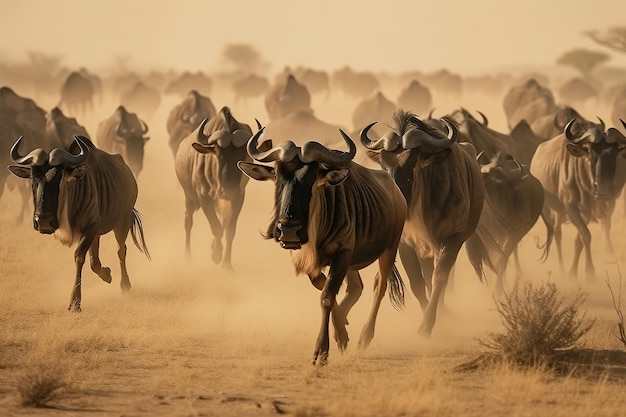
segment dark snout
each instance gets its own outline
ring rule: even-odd
[[[58,221],[55,217],[51,216],[41,215],[35,215],[33,219],[33,223],[35,230],[36,230],[43,234],[52,234],[58,229],[59,225]]]
[[[287,249],[300,249],[302,244],[306,243],[306,238],[303,234],[304,230],[302,223],[299,221],[291,219],[280,219],[276,225],[276,231],[275,238],[281,243],[281,247]]]
[[[608,184],[598,182],[594,182],[594,194],[595,198],[601,200],[605,200],[610,199],[614,197],[614,191],[613,184],[609,182]]]

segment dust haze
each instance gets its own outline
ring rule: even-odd
[[[405,309],[396,312],[384,299],[371,347],[359,352],[355,346],[372,304],[373,265],[361,272],[366,290],[349,315],[350,344],[343,356],[331,339],[329,367],[318,371],[309,364],[320,322],[319,294],[305,276],[295,276],[288,251],[260,236],[271,218],[274,184],[249,181],[233,247],[233,273],[225,272],[211,262],[211,232],[201,210],[194,215],[190,259],[184,253],[184,194],[176,178],[165,125],[169,112],[182,98],[165,94],[155,114],[144,118],[150,128],[136,207],[142,214],[151,263],[128,241],[128,268],[133,289],[127,295],[120,291],[116,241],[111,234],[102,237],[101,262],[112,269],[113,284],[106,284],[84,266],[82,314],[66,313],[74,273],[73,250],[33,230],[30,211],[23,223],[15,222],[21,204],[17,193],[5,191],[0,207],[0,406],[22,416],[29,413],[20,406],[14,379],[37,364],[59,361],[79,384],[72,395],[53,404],[65,415],[84,415],[84,410],[97,410],[102,415],[266,415],[282,411],[301,416],[462,414],[467,415],[523,415],[528,408],[553,415],[610,415],[613,410],[605,405],[618,396],[624,385],[599,384],[586,399],[578,393],[590,386],[574,379],[549,385],[542,377],[506,369],[476,378],[450,375],[448,369],[480,350],[475,339],[502,328],[492,298],[493,275],[479,282],[462,249],[431,339],[420,339],[416,333],[423,313],[407,286]],[[382,92],[394,101],[404,86],[393,77],[409,71],[431,72],[444,69],[466,76],[545,73],[556,86],[575,75],[574,69],[554,65],[559,55],[570,48],[599,48],[581,33],[623,23],[626,5],[619,1],[460,1],[421,2],[398,0],[369,5],[358,1],[136,1],[34,1],[0,0],[0,62],[4,68],[29,63],[29,53],[59,57],[57,70],[85,68],[106,80],[124,73],[203,71],[209,75],[236,70],[222,55],[226,44],[250,44],[263,59],[255,71],[271,79],[286,66],[302,66],[331,71],[347,66],[380,74]],[[545,241],[545,227],[538,223],[521,242],[520,256],[525,275],[532,280],[553,279],[568,297],[582,289],[590,294],[586,305],[599,323],[585,342],[605,350],[619,347],[611,334],[615,316],[603,276],[617,277],[626,253],[624,196],[619,197],[611,231],[616,254],[609,254],[597,224],[592,224],[597,281],[572,281],[561,273],[554,254],[543,264],[535,241]],[[460,106],[484,111],[494,129],[504,132],[508,129],[502,106],[502,93],[465,92],[458,97],[434,92],[435,115],[442,115]],[[311,95],[315,116],[353,131],[352,113],[359,100],[333,91],[328,95]],[[254,119],[269,122],[262,97],[236,103],[230,86],[214,81],[210,97],[216,107],[229,106],[237,119],[254,127]],[[119,96],[104,89],[102,101],[78,121],[94,136],[99,122],[110,116],[119,104]],[[14,89],[49,111],[59,100],[53,88],[42,94],[25,82]],[[597,99],[577,106],[583,116],[609,119],[610,105]],[[566,224],[563,237],[566,266],[573,248],[574,228]],[[626,54],[610,53],[610,66],[626,68]],[[480,404],[497,402],[486,414]],[[506,279],[510,287],[515,277],[510,267]]]

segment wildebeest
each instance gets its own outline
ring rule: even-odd
[[[380,91],[369,97],[361,100],[354,109],[352,116],[352,121],[354,129],[358,129],[374,120],[378,120],[386,123],[390,123],[397,108],[395,104],[386,97]]]
[[[263,96],[267,91],[269,87],[269,82],[266,77],[261,76],[254,74],[248,74],[248,75],[235,81],[233,84],[233,88],[235,95],[235,103],[245,100]]]
[[[186,71],[168,83],[165,89],[165,94],[176,94],[183,97],[191,90],[195,90],[204,95],[210,95],[212,90],[213,82],[211,78],[200,71],[193,73]]]
[[[87,110],[93,110],[93,100],[97,87],[88,72],[84,70],[71,72],[67,77],[61,88],[61,98],[59,106],[64,105],[66,109],[70,114],[79,115],[85,115]]]
[[[44,140],[46,128],[46,112],[31,99],[23,97],[17,94],[10,87],[0,87],[0,117],[12,120],[20,126],[24,140],[25,145],[35,147],[42,147],[45,149],[52,149],[51,145]]]
[[[417,114],[423,114],[432,108],[432,96],[430,90],[425,86],[416,80],[412,80],[409,85],[402,90],[397,101],[398,107],[410,110]]]
[[[190,239],[194,213],[201,208],[209,223],[213,235],[212,248],[212,260],[226,269],[232,269],[231,255],[238,217],[245,199],[245,189],[248,179],[237,167],[237,161],[250,160],[246,152],[245,145],[252,135],[251,127],[236,120],[228,107],[223,107],[213,118],[204,120],[199,127],[183,140],[177,150],[175,158],[175,172],[185,194],[185,249],[188,256],[190,252]],[[225,245],[221,242],[224,236]]]
[[[128,109],[141,115],[148,118],[152,117],[161,104],[161,93],[155,88],[147,85],[141,81],[137,81],[132,87],[122,93],[120,99],[121,104]]]
[[[447,134],[423,122],[412,113],[400,110],[394,114],[395,125],[393,129],[378,140],[369,140],[368,133],[375,122],[365,127],[361,133],[361,143],[371,151],[367,154],[392,176],[408,203],[407,217],[402,240],[399,247],[400,257],[409,277],[412,290],[425,313],[419,329],[420,333],[429,335],[435,323],[438,303],[446,287],[451,269],[456,260],[460,247],[474,232],[479,220],[484,201],[485,190],[479,167],[475,159],[475,150],[468,152],[456,142],[459,135],[455,124],[444,119],[443,122],[447,129]],[[426,286],[431,281],[425,281],[422,267],[430,269],[434,263],[430,301],[426,295]]]
[[[105,119],[99,124],[96,137],[100,149],[113,154],[118,153],[122,156],[137,178],[143,166],[144,152],[144,146],[149,138],[145,136],[148,131],[148,127],[144,121],[140,119],[135,113],[128,112],[124,106],[120,105],[109,118]]]
[[[361,99],[370,95],[380,88],[380,83],[377,77],[373,73],[367,72],[358,72],[353,70],[349,67],[345,67],[338,70],[333,73],[333,84],[347,95],[357,99]]]
[[[561,86],[558,91],[558,94],[562,101],[569,104],[584,104],[587,100],[597,98],[598,96],[598,92],[596,88],[586,80],[579,78],[573,78]]]
[[[100,236],[113,230],[119,246],[118,255],[121,267],[121,289],[127,291],[131,286],[126,266],[126,239],[130,230],[135,246],[149,258],[149,254],[144,238],[143,228],[139,213],[134,208],[137,196],[137,185],[133,174],[120,155],[111,155],[96,148],[88,138],[75,135],[75,141],[66,149],[57,147],[48,153],[39,147],[22,157],[19,151],[22,138],[17,139],[11,150],[11,156],[16,165],[10,165],[9,170],[18,177],[31,180],[34,208],[33,222],[35,230],[45,234],[52,234],[67,246],[77,245],[74,255],[76,273],[69,306],[70,311],[81,311],[81,289],[82,269],[89,250],[91,268],[104,282],[111,283],[111,269],[102,266],[99,257]]]
[[[554,98],[552,92],[547,88],[538,83],[534,78],[530,78],[525,83],[512,87],[505,95],[503,99],[503,106],[508,122],[510,128],[515,127],[523,118],[531,125],[537,119],[548,114],[550,114],[557,110]]]
[[[84,136],[90,138],[84,126],[80,125],[75,118],[65,116],[59,107],[55,107],[49,112],[46,122],[46,133],[47,143],[54,148],[64,148],[68,145],[65,138],[76,136]]]
[[[531,162],[530,171],[542,184],[545,190],[545,201],[542,216],[548,222],[554,221],[554,237],[558,253],[559,261],[562,267],[561,238],[561,224],[568,219],[578,231],[570,274],[574,278],[577,274],[579,259],[584,246],[586,259],[586,274],[589,279],[595,275],[591,250],[591,234],[587,226],[590,221],[601,221],[609,219],[614,209],[616,196],[622,188],[626,180],[622,172],[616,177],[617,157],[626,157],[626,137],[614,128],[605,129],[604,123],[590,126],[582,133],[576,134],[571,130],[575,121],[573,118],[565,128],[564,133],[540,145]],[[546,245],[548,249],[552,237],[549,233]]]
[[[261,181],[271,180],[275,182],[274,213],[265,237],[280,243],[282,248],[292,250],[292,259],[297,274],[305,273],[315,287],[321,291],[322,322],[313,357],[313,364],[325,364],[329,350],[329,319],[332,311],[337,342],[343,351],[349,339],[345,328],[347,313],[361,295],[362,284],[358,271],[378,259],[379,271],[375,281],[375,298],[369,318],[362,331],[359,343],[363,348],[373,339],[376,316],[389,279],[391,293],[397,302],[403,301],[401,279],[394,267],[394,261],[406,213],[406,204],[402,195],[388,174],[378,170],[371,170],[352,162],[357,147],[345,132],[340,131],[349,148],[348,152],[331,150],[316,142],[307,142],[300,148],[290,140],[270,149],[259,150],[257,144],[264,129],[260,129],[248,142],[247,152],[255,160],[261,162],[275,162],[273,167],[243,161],[238,163],[240,169],[253,179]],[[346,296],[338,306],[336,302],[337,293],[345,276],[349,282]],[[325,266],[329,266],[328,279],[322,271]]]
[[[311,111],[311,99],[310,94],[305,86],[296,79],[292,74],[288,74],[285,78],[277,81],[267,92],[265,98],[265,105],[270,121],[275,121],[293,112],[301,110]]]
[[[589,122],[573,108],[569,106],[556,106],[552,112],[541,117],[532,122],[531,127],[534,132],[545,139],[545,140],[550,139],[563,133],[565,127],[570,120],[574,119],[576,120],[571,129],[575,132],[580,130],[585,131],[588,125],[593,123]]]
[[[463,81],[460,75],[449,71],[446,68],[438,71],[423,75],[422,81],[425,85],[437,93],[437,92],[457,96],[461,94]]]
[[[474,255],[483,256],[482,262],[475,259],[470,259],[472,265],[488,264],[496,275],[496,280],[494,290],[496,294],[502,294],[504,277],[510,255],[514,252],[517,275],[521,275],[521,269],[517,252],[517,245],[536,222],[542,212],[544,201],[544,191],[540,181],[531,175],[527,166],[521,164],[509,154],[499,153],[490,158],[482,151],[477,158],[485,184],[485,201],[476,233],[469,238],[466,244],[470,258]],[[478,274],[483,274],[479,269]]]
[[[167,129],[169,136],[169,146],[174,156],[182,140],[197,128],[204,119],[211,119],[218,113],[211,99],[201,94],[195,90],[190,90],[184,100],[173,108],[170,113],[167,120]]]

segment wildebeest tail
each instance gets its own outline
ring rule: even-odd
[[[388,282],[390,303],[394,309],[399,310],[403,308],[405,303],[405,298],[404,294],[405,290],[405,286],[402,278],[397,268],[394,263]],[[378,272],[376,275],[376,280],[380,276]]]
[[[504,255],[498,244],[485,226],[479,223],[475,231],[465,243],[468,258],[478,277],[481,282],[486,281],[486,277],[483,266],[487,265],[493,272],[497,273],[497,266],[498,262]]]
[[[133,208],[133,220],[131,228],[131,235],[134,243],[139,250],[151,261],[151,258],[145,241],[142,222],[141,215],[137,210]]]
[[[551,216],[549,212],[542,211],[541,217],[546,227],[546,242],[541,245],[537,242],[537,248],[542,250],[542,254],[538,261],[542,262],[542,263],[546,261],[548,257],[550,248],[554,235],[554,223]]]

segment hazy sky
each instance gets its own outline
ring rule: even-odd
[[[222,49],[225,43],[246,42],[255,46],[276,71],[284,65],[302,64],[319,68],[337,68],[347,64],[356,68],[395,71],[411,69],[432,70],[446,67],[455,71],[479,71],[492,68],[549,65],[565,50],[575,47],[601,48],[580,34],[585,30],[625,24],[626,0],[528,0],[515,2],[506,0],[433,0],[429,1],[389,0],[378,1],[364,0],[249,0],[155,0],[0,0],[0,59],[22,60],[33,50],[62,55],[65,66],[84,66],[102,69],[111,66],[115,56],[131,56],[130,67],[152,67],[184,69],[219,69]],[[626,65],[626,55],[613,54],[611,65]]]

